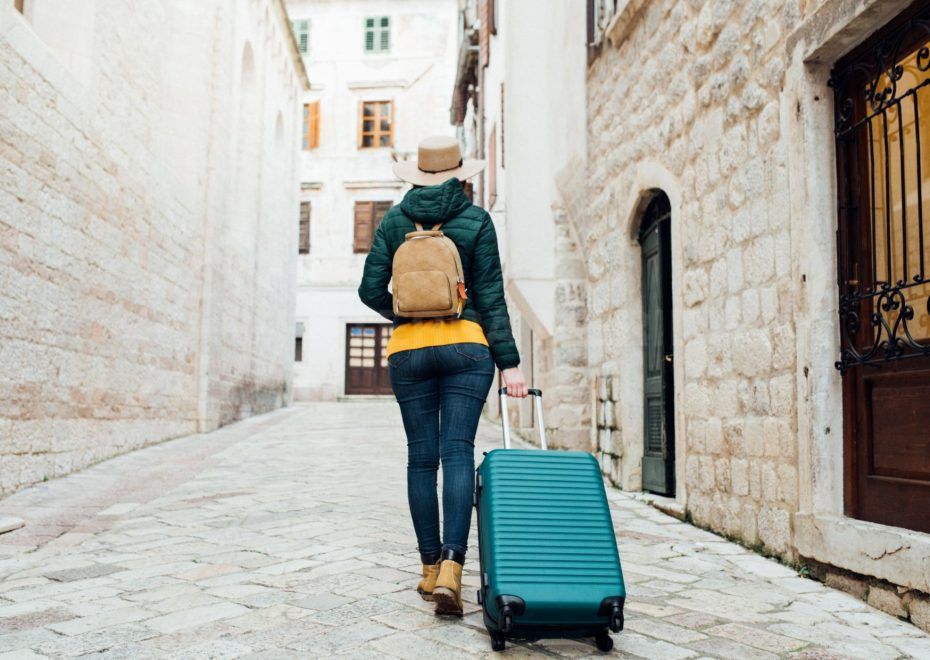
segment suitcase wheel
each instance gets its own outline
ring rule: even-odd
[[[491,640],[492,650],[496,652],[504,651],[506,646],[505,638],[503,634],[491,632]]]
[[[610,630],[616,633],[621,631],[624,626],[624,618],[623,611],[615,607],[610,616],[609,625]]]
[[[502,632],[507,633],[512,632],[513,628],[513,616],[508,609],[500,614],[499,621],[499,626]]]
[[[607,630],[603,630],[595,636],[595,642],[598,649],[603,652],[608,652],[613,649],[614,644],[613,640]]]

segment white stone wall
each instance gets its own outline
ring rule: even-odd
[[[6,1],[0,5],[0,366],[0,494],[80,468],[114,454],[167,438],[204,430],[287,402],[293,346],[293,269],[296,246],[296,151],[299,102],[305,76],[294,55],[283,6],[272,0],[182,2],[169,0],[141,3],[95,0],[29,0],[23,17]]]
[[[449,112],[456,53],[456,0],[287,0],[292,20],[310,20],[310,49],[305,58],[313,84],[303,101],[320,101],[320,147],[301,153],[302,200],[311,202],[310,252],[298,258],[296,320],[304,324],[303,361],[295,364],[295,397],[302,399],[331,399],[345,394],[345,324],[387,321],[358,301],[357,290],[366,254],[353,254],[354,202],[366,200],[399,202],[407,188],[391,174],[391,166],[396,159],[415,154],[418,142],[429,135],[453,135]],[[358,149],[359,108],[362,101],[391,100],[394,106],[394,148]],[[363,22],[366,16],[391,16],[391,47],[390,53],[365,53]]]
[[[623,488],[640,488],[643,427],[640,249],[635,239],[641,212],[654,189],[663,189],[673,202],[672,231],[676,432],[679,496],[697,522],[779,553],[791,553],[791,517],[798,504],[796,389],[796,288],[790,230],[787,142],[781,133],[781,117],[785,109],[786,36],[804,17],[796,0],[694,2],[647,2],[639,14],[616,26],[589,71],[589,220],[576,226],[589,255],[589,360],[594,372],[613,377],[605,411],[616,441],[610,473]]]
[[[698,523],[788,558],[804,557],[924,592],[928,586],[920,561],[930,547],[930,536],[847,518],[843,514],[842,409],[839,374],[832,366],[838,355],[835,268],[836,207],[832,93],[826,84],[832,64],[909,4],[904,1],[847,0],[657,1],[620,3],[588,75],[588,153],[586,222],[574,220],[586,258],[589,286],[588,355],[597,404],[593,421],[604,471],[623,488],[640,489],[643,442],[642,333],[640,250],[635,238],[641,213],[656,189],[666,191],[671,202],[677,498]]]
[[[568,214],[578,212],[578,186],[584,187],[585,121],[585,80],[584,15],[570,4],[555,0],[531,3],[509,0],[496,0],[496,33],[490,35],[489,64],[483,71],[483,93],[478,97],[484,119],[484,154],[489,153],[491,129],[497,129],[497,197],[490,211],[498,227],[508,300],[514,332],[521,355],[521,367],[529,383],[543,390],[548,442],[555,447],[589,450],[591,409],[584,328],[586,289],[584,261]],[[514,425],[522,428],[524,436],[535,441],[538,436],[531,401],[510,405]]]

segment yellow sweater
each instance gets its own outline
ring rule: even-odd
[[[424,319],[405,323],[395,327],[386,348],[386,357],[398,352],[432,346],[436,346],[460,343],[478,343],[487,346],[488,343],[481,326],[475,322],[463,319]]]

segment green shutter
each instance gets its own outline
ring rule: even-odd
[[[300,53],[305,54],[309,51],[309,36],[310,24],[308,20],[301,20],[297,21],[292,21],[292,28],[298,47]]]
[[[386,16],[379,17],[369,17],[364,20],[364,36],[365,40],[364,47],[366,52],[388,52],[390,49],[390,17]]]

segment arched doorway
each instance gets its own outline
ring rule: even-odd
[[[672,309],[671,226],[671,205],[664,192],[658,192],[651,200],[642,216],[638,238],[641,248],[642,272],[643,340],[644,353],[643,370],[644,451],[642,465],[642,486],[644,490],[670,496],[675,496],[675,447]]]

